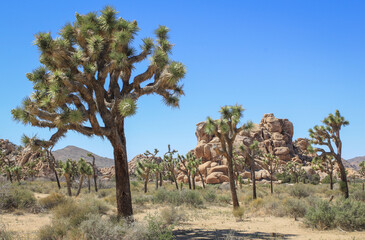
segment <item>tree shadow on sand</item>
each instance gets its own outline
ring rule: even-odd
[[[175,230],[174,233],[176,240],[185,240],[192,239],[207,240],[214,239],[212,240],[228,239],[232,240],[245,239],[245,240],[252,239],[262,239],[266,240],[281,239],[287,239],[295,237],[297,235],[291,234],[272,233],[260,232],[248,233],[241,231],[236,231],[229,229],[210,230],[200,229],[192,229],[190,230]]]

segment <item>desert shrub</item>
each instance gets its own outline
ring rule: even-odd
[[[295,184],[289,188],[289,194],[294,197],[299,198],[304,198],[308,197],[311,193],[311,191],[307,185],[300,183],[299,184]]]
[[[169,225],[175,225],[180,223],[181,222],[186,220],[186,218],[185,214],[176,207],[175,206],[172,206],[164,208],[160,211],[160,215],[163,223]]]
[[[172,233],[173,226],[171,225],[166,225],[162,220],[155,216],[148,216],[147,219],[147,233],[144,239],[149,240],[170,240],[174,239],[173,232]]]
[[[77,229],[82,222],[88,220],[88,217],[93,214],[105,214],[109,208],[106,203],[97,199],[82,199],[81,201],[77,201],[73,199],[69,198],[68,199],[54,208],[53,211],[54,218],[51,225],[46,226],[42,228],[39,232],[38,237],[41,239],[58,239],[63,237],[69,232]]]
[[[233,211],[233,215],[236,219],[241,221],[243,219],[244,213],[244,208],[242,207],[237,207],[239,208],[234,208]]]
[[[217,201],[221,203],[228,204],[231,202],[231,196],[228,194],[220,194],[222,195],[218,195],[217,200]]]
[[[352,198],[358,201],[362,201],[365,202],[365,191],[359,190],[354,191],[351,195],[352,197]]]
[[[342,200],[337,202],[334,208],[335,214],[335,218],[334,222],[336,226],[341,228],[341,229],[349,231],[358,230],[364,230],[365,228],[365,203],[358,201],[350,199],[345,199],[347,200]]]
[[[160,188],[161,189],[157,190],[153,196],[152,201],[155,203],[169,203],[178,206],[182,204],[187,204],[196,207],[202,206],[203,205],[203,201],[200,195],[197,191],[188,190],[176,191],[167,191],[166,189]]]
[[[289,200],[285,201],[285,206],[286,214],[289,216],[294,217],[295,221],[296,220],[300,217],[304,217],[306,213],[306,209],[307,207],[305,203],[305,201],[302,201],[298,199],[287,199]]]
[[[307,211],[305,217],[305,224],[313,228],[322,229],[320,230],[328,229],[334,227],[334,222],[336,215],[336,213],[331,205],[328,201],[319,200],[313,205],[315,206],[310,206]]]
[[[211,190],[207,190],[203,195],[203,197],[205,200],[206,201],[210,203],[214,202],[217,198],[216,192],[215,191],[210,189]]]
[[[92,214],[88,215],[87,220],[83,221],[80,225],[80,229],[83,233],[86,239],[89,240],[106,239],[115,240],[122,239],[125,233],[125,230],[121,225],[113,223],[112,221],[102,218],[102,216],[97,214]]]
[[[0,219],[0,239],[3,240],[9,240],[13,239],[14,233],[9,231],[8,232],[7,225],[2,222],[1,221]]]
[[[30,191],[20,186],[12,185],[13,186],[7,184],[0,186],[0,209],[3,210],[11,210],[19,208],[22,209],[30,209],[36,205],[36,200],[33,193]]]
[[[264,200],[262,198],[258,197],[259,198],[253,199],[250,203],[250,208],[253,209],[258,209],[262,207],[264,203]]]
[[[65,195],[64,195],[60,193],[51,193],[50,195],[46,197],[39,200],[40,205],[44,208],[49,209],[51,209],[62,203],[63,203],[67,200],[66,199]]]
[[[183,199],[183,202],[186,204],[196,207],[198,207],[203,205],[203,201],[201,196],[199,192],[198,191],[194,191],[186,190],[180,193],[180,195]]]
[[[150,202],[152,198],[152,196],[146,195],[141,195],[139,196],[134,196],[132,199],[132,200],[134,204],[143,205],[146,203]]]
[[[100,189],[102,190],[98,190],[97,194],[98,198],[103,198],[108,196],[112,193],[111,190],[112,189]]]

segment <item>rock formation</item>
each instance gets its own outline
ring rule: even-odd
[[[265,153],[270,153],[276,156],[283,162],[294,161],[306,165],[313,158],[305,153],[305,152],[309,144],[309,139],[299,138],[293,142],[292,140],[294,131],[292,123],[287,119],[278,119],[271,113],[269,114],[265,114],[259,124],[255,124],[249,135],[243,131],[238,134],[234,143],[236,149],[244,143],[250,144],[255,140],[259,142],[260,149]],[[201,158],[203,163],[199,168],[205,178],[207,183],[220,183],[228,180],[227,173],[223,171],[216,171],[213,169],[221,168],[227,164],[224,158],[216,153],[215,148],[219,147],[220,143],[218,138],[214,136],[210,136],[204,132],[205,121],[197,124],[196,135],[198,143],[194,150],[196,157]],[[265,171],[257,168],[256,176],[257,180],[268,178],[269,174]],[[248,172],[244,172],[240,174],[244,178],[249,178],[251,174]]]

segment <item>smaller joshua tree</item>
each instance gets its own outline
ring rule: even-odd
[[[202,182],[203,188],[205,188],[205,185],[203,176],[199,169],[199,166],[202,162],[202,158],[197,159],[195,155],[191,152],[189,152],[186,156],[186,157],[188,161],[188,168],[191,172],[193,189],[195,190],[195,175],[198,173]]]
[[[294,180],[295,183],[299,183],[300,178],[303,174],[302,164],[296,163],[298,162],[294,162],[288,161],[285,167],[285,171],[289,172]]]
[[[71,191],[72,186],[71,182],[74,171],[74,167],[71,159],[68,159],[65,163],[59,162],[60,168],[61,173],[62,173],[65,178],[67,186],[67,191],[69,196],[72,196],[72,189]]]
[[[269,153],[265,154],[264,154],[262,159],[259,163],[263,168],[269,172],[270,176],[270,186],[271,194],[273,194],[273,177],[278,170],[280,166],[280,162],[281,163],[278,157]]]
[[[89,153],[88,152],[87,156],[92,158],[92,160],[93,158],[92,163],[88,163],[91,165],[93,174],[92,177],[93,175],[94,182],[95,192],[98,192],[97,181],[97,176],[98,178],[97,172],[97,168],[95,162],[95,156],[93,154]]]
[[[220,114],[221,112],[221,118],[218,120],[214,120],[208,116],[205,127],[205,131],[207,134],[216,136],[219,138],[221,149],[217,148],[215,149],[219,154],[224,156],[227,160],[228,164],[228,175],[229,179],[232,198],[233,206],[234,209],[239,207],[239,204],[236,189],[234,178],[233,167],[233,144],[236,137],[239,132],[246,129],[248,130],[252,127],[252,123],[245,124],[239,127],[238,125],[243,115],[244,110],[241,105],[237,105],[233,106],[227,106],[221,107]]]
[[[250,166],[251,172],[251,178],[253,186],[252,191],[253,189],[253,199],[255,199],[257,198],[256,189],[256,179],[255,175],[256,161],[261,158],[262,154],[261,150],[259,148],[258,141],[254,140],[252,144],[245,146],[247,145],[241,145],[240,148],[241,152],[242,152],[244,157],[246,161],[246,165]]]
[[[324,155],[320,157],[314,157],[312,161],[313,169],[316,170],[320,170],[320,171],[325,173],[328,174],[330,181],[330,189],[333,190],[333,175],[336,162],[335,161],[332,155]]]
[[[88,176],[88,180],[89,192],[90,190],[90,178],[92,174],[92,170],[91,166],[87,164],[85,160],[83,158],[80,158],[79,162],[78,160],[78,169],[80,177],[80,180],[78,190],[76,194],[76,197],[80,194],[83,182],[85,176]]]
[[[340,136],[340,131],[342,127],[349,125],[349,121],[345,120],[338,110],[336,110],[335,114],[330,114],[321,122],[325,125],[320,126],[316,125],[313,129],[309,129],[309,134],[311,139],[311,143],[317,146],[322,146],[320,147],[313,147],[309,150],[316,153],[321,157],[325,155],[329,155],[333,156],[339,169],[341,181],[340,184],[341,190],[344,194],[345,198],[349,198],[349,191],[348,187],[346,170],[343,164],[342,159],[342,142]]]
[[[144,153],[145,157],[145,158],[137,163],[137,169],[136,171],[138,176],[144,180],[144,192],[146,193],[148,190],[148,183],[150,176],[150,175],[153,171],[155,167],[154,160],[153,160],[156,155],[158,152],[157,148],[156,150],[155,148],[155,154],[150,153],[148,150]]]
[[[177,164],[177,169],[183,172],[187,178],[188,180],[189,189],[192,189],[191,178],[191,171],[188,160],[185,156],[181,155],[178,154],[177,158],[179,162],[178,166]]]
[[[164,155],[163,159],[164,161],[165,169],[167,170],[170,177],[173,182],[175,182],[175,185],[177,190],[179,189],[178,184],[176,178],[175,169],[177,168],[178,164],[178,159],[173,157],[178,152],[175,150],[171,150],[171,148],[169,144],[168,146],[168,150]]]

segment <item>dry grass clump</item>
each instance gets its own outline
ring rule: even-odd
[[[27,210],[31,212],[38,212],[37,209],[37,203],[36,198],[35,198],[33,193],[22,186],[20,186],[16,184],[0,183],[0,210],[10,211],[14,211],[16,209],[22,209]]]
[[[59,205],[60,204],[64,203],[66,200],[66,196],[60,193],[57,193],[53,192],[48,196],[39,200],[39,204],[44,208],[47,209],[51,209]]]

